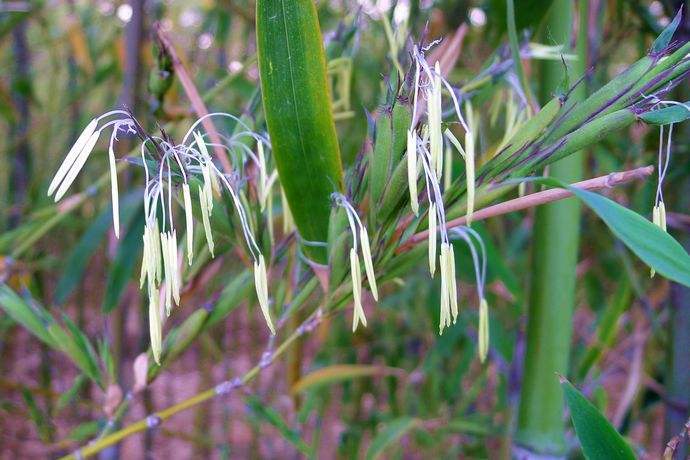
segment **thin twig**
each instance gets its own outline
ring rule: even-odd
[[[208,110],[193,81],[182,62],[179,58],[172,43],[160,26],[156,24],[155,29],[157,38],[164,50],[170,57],[174,70],[178,77],[197,117],[202,118],[209,114]],[[230,174],[233,169],[231,164],[226,154],[222,148],[222,141],[211,119],[209,118],[204,118],[201,123],[210,137],[216,157],[218,158],[225,173]]]
[[[533,207],[570,197],[574,194],[566,189],[549,189],[499,203],[474,212],[471,221],[477,221],[500,215]],[[652,165],[621,172],[617,172],[575,183],[570,186],[586,190],[593,190],[609,188],[627,183],[636,180],[646,179],[655,171]],[[428,229],[411,236],[397,249],[397,253],[407,251],[419,242],[424,241],[428,238]],[[457,227],[466,224],[466,216],[448,221],[447,228]]]
[[[321,309],[317,308],[291,335],[273,351],[272,346],[273,340],[269,340],[269,344],[258,363],[241,377],[224,381],[209,389],[184,400],[163,410],[153,413],[142,419],[96,441],[64,457],[60,460],[75,460],[93,455],[114,444],[134,434],[160,426],[163,422],[178,413],[219,396],[223,396],[238,388],[243,386],[254,378],[264,369],[268,367],[281,355],[287,350],[292,343],[303,335],[312,331],[328,315],[322,313]]]

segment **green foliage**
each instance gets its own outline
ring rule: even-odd
[[[284,189],[296,224],[303,239],[308,242],[324,242],[327,238],[331,193],[343,191],[343,176],[338,143],[330,105],[326,79],[326,63],[315,5],[309,0],[259,0],[257,4],[257,46],[265,115],[281,183]],[[318,263],[326,263],[326,250],[308,243],[303,250]]]
[[[419,421],[413,418],[407,417],[402,417],[391,421],[385,424],[376,434],[372,440],[365,457],[369,460],[380,458],[386,448],[394,444],[403,436],[418,426]]]
[[[690,286],[690,256],[675,239],[648,220],[636,213],[620,205],[609,199],[595,193],[573,187],[568,188],[599,216],[619,239],[644,262],[659,273],[670,279],[686,286]]]
[[[571,418],[585,457],[589,460],[631,460],[636,458],[632,450],[628,444],[602,414],[567,380],[562,379],[561,383],[570,412]]]

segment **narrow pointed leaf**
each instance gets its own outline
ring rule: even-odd
[[[343,176],[339,150],[327,84],[325,55],[315,5],[312,0],[258,0],[256,7],[256,23],[259,64],[264,112],[279,175],[296,225],[303,240],[311,242],[325,242],[327,238],[330,209],[330,194],[343,189]],[[320,263],[326,263],[326,250],[323,246],[305,245],[304,249],[308,256]]]
[[[662,52],[669,45],[674,34],[680,23],[682,16],[682,11],[678,11],[672,22],[668,24],[653,43],[651,49],[651,53],[653,54]]]
[[[385,425],[380,429],[372,440],[366,454],[366,459],[371,460],[379,458],[383,453],[385,449],[398,441],[403,436],[419,425],[419,420],[411,417],[402,417],[391,421]]]
[[[570,412],[574,427],[584,455],[589,460],[634,460],[635,456],[630,446],[601,413],[567,380],[562,379],[561,383]]]
[[[291,390],[293,394],[302,392],[315,387],[343,382],[354,378],[391,375],[399,375],[402,371],[396,368],[370,365],[359,365],[344,364],[340,365],[335,365],[323,368],[306,375],[301,379],[295,383]]]
[[[639,117],[640,119],[649,124],[660,125],[666,125],[672,123],[678,123],[687,120],[690,116],[690,101],[685,103],[687,106],[675,105],[664,108],[643,113]]]

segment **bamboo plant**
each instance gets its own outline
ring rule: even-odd
[[[372,127],[372,137],[354,163],[343,169],[334,122],[325,55],[316,9],[310,0],[281,1],[261,0],[257,3],[256,28],[263,111],[254,106],[250,116],[221,113],[202,114],[178,139],[167,129],[149,130],[128,111],[116,109],[93,119],[72,146],[47,191],[58,203],[45,212],[53,217],[48,225],[27,224],[16,231],[39,239],[96,191],[110,184],[113,232],[116,237],[138,216],[143,227],[140,285],[146,291],[151,349],[139,359],[136,383],[111,412],[107,423],[94,441],[69,455],[68,459],[92,455],[132,434],[156,427],[178,412],[245,386],[304,336],[340,313],[349,316],[353,332],[369,327],[378,317],[375,302],[393,294],[412,270],[428,266],[429,278],[440,278],[439,306],[433,318],[440,335],[454,331],[465,309],[476,309],[476,355],[481,363],[492,360],[486,243],[472,223],[489,216],[479,213],[509,196],[525,181],[563,189],[592,209],[627,247],[658,274],[690,287],[690,257],[665,230],[661,216],[653,222],[603,196],[555,178],[539,177],[543,168],[597,143],[613,131],[638,123],[665,126],[690,118],[688,106],[663,97],[690,72],[690,44],[671,41],[680,18],[673,21],[654,43],[649,53],[587,98],[580,98],[571,88],[553,97],[535,112],[512,80],[520,56],[559,59],[561,50],[536,50],[520,43],[512,56],[498,51],[477,75],[461,86],[452,81],[434,52],[437,44],[391,35],[388,43],[397,66],[386,99]],[[259,362],[245,374],[232,377],[186,400],[116,430],[134,398],[200,336],[248,298],[266,322],[267,347]],[[27,294],[4,285],[0,289],[0,307],[47,345],[65,353],[87,376],[103,388],[116,379],[106,347],[96,347],[66,316],[61,322]],[[232,251],[241,266],[213,309],[199,308],[173,328],[166,324],[183,302],[185,285],[216,256]],[[514,114],[512,124],[492,150],[483,140],[486,129],[476,106],[478,91],[500,83]],[[115,147],[119,133],[137,136],[141,144],[119,164],[135,165],[144,176],[143,200],[120,197]],[[66,197],[104,132],[109,135],[108,172],[86,192]],[[459,300],[458,277],[470,272],[477,295]],[[309,267],[289,289],[285,266],[304,262]],[[455,258],[462,248],[469,248],[471,265],[461,265]],[[285,327],[298,313],[302,319],[295,327]],[[14,248],[18,258],[28,248]],[[604,177],[596,186],[612,184]],[[285,291],[295,288],[288,302]]]

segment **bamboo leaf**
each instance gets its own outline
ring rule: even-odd
[[[72,250],[64,266],[64,270],[55,290],[55,303],[59,305],[64,303],[80,282],[86,270],[88,263],[112,225],[112,207],[106,207],[91,224],[79,242]],[[135,212],[141,205],[141,191],[135,191],[127,194],[121,201],[122,225],[128,225]]]
[[[0,308],[16,322],[20,324],[38,338],[49,346],[56,349],[59,348],[56,342],[50,333],[48,327],[55,322],[50,314],[37,305],[30,305],[23,299],[16,294],[9,286],[2,284],[0,287]]]
[[[245,270],[234,276],[234,278],[226,285],[221,294],[213,309],[210,313],[204,327],[207,328],[212,326],[223,320],[227,315],[240,305],[241,301],[245,299],[248,295],[254,291],[253,285],[250,281],[253,275],[249,271]]]
[[[71,339],[68,346],[69,354],[75,363],[80,367],[83,372],[103,388],[103,377],[99,367],[97,355],[94,348],[84,332],[73,323],[69,317],[63,314],[63,320],[71,335]]]
[[[115,257],[108,273],[102,308],[104,313],[109,313],[117,306],[137,263],[139,259],[133,255],[140,253],[143,243],[141,236],[143,232],[145,217],[143,212],[140,212],[129,227],[124,238],[120,243]]]
[[[276,428],[280,435],[289,442],[303,454],[308,457],[312,455],[312,449],[301,437],[299,432],[289,427],[287,423],[284,419],[278,412],[262,403],[258,397],[252,396],[247,398],[247,406],[258,419]]]
[[[673,36],[680,23],[682,16],[682,10],[679,10],[671,23],[668,24],[653,43],[651,49],[651,54],[659,53],[663,51],[667,48],[670,43]]]
[[[393,420],[380,429],[372,440],[366,454],[366,459],[371,460],[379,458],[385,449],[397,441],[414,428],[418,426],[420,420],[409,417],[402,417]]]
[[[36,402],[30,390],[26,388],[22,388],[22,396],[28,409],[29,416],[35,425],[40,438],[44,442],[49,442],[55,429],[51,422],[51,420],[47,413],[40,408]]]
[[[171,340],[166,340],[163,352],[163,361],[161,367],[165,368],[173,362],[191,343],[198,335],[201,331],[209,314],[205,308],[200,308],[186,318],[183,323],[168,334]]]
[[[667,278],[683,285],[690,286],[690,256],[680,244],[669,234],[650,221],[633,211],[597,193],[570,186],[552,178],[534,178],[535,182],[568,189],[602,219],[613,233],[619,239],[648,266]]]
[[[648,220],[636,213],[601,195],[573,187],[567,187],[600,217],[617,237],[648,266],[667,278],[690,287],[690,256],[678,242],[670,235]]]
[[[395,375],[401,375],[403,371],[397,368],[369,365],[359,365],[343,364],[330,366],[320,369],[306,375],[294,384],[291,390],[293,394],[299,393],[315,387],[337,383],[357,378],[364,377]]]
[[[571,413],[571,418],[584,455],[588,460],[622,460],[635,459],[635,455],[629,445],[601,413],[569,382],[561,377],[561,385],[565,394],[565,398]]]
[[[83,374],[79,374],[74,380],[71,387],[61,394],[57,401],[55,408],[55,413],[56,415],[64,409],[76,401],[80,394],[83,390],[88,382],[88,377]]]
[[[339,150],[327,86],[326,63],[316,9],[312,0],[258,0],[256,8],[257,43],[263,103],[266,120],[278,171],[294,220],[302,238],[311,242],[325,242],[327,238],[331,193],[343,191],[343,176]],[[305,245],[305,253],[317,262],[326,264],[326,249],[320,246]]]
[[[666,125],[672,123],[676,123],[684,121],[690,118],[690,101],[685,103],[685,105],[675,105],[668,107],[643,113],[639,117],[640,119],[649,124],[660,125]]]

